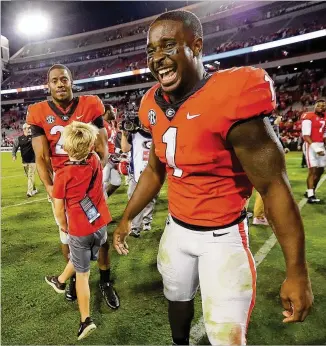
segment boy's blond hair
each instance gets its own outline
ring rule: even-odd
[[[91,148],[94,144],[98,133],[98,128],[93,125],[80,122],[74,121],[65,127],[63,132],[64,146],[64,150],[68,153],[69,157],[78,160],[82,160],[86,158],[91,150]]]

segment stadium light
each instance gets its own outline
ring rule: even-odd
[[[35,12],[37,13],[33,13],[25,14],[18,18],[17,24],[17,28],[19,32],[25,35],[30,36],[36,35],[38,36],[44,34],[49,31],[50,27],[50,22],[48,18],[45,14],[40,12]]]

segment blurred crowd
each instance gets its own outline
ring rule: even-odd
[[[293,28],[283,28],[273,33],[266,35],[261,35],[258,37],[253,36],[248,39],[244,41],[236,41],[230,40],[222,43],[217,47],[215,49],[215,53],[220,53],[233,50],[238,49],[249,47],[260,44],[278,40],[303,34],[323,29],[326,27],[326,25],[322,24],[318,24],[317,21],[311,23],[305,24],[300,28],[295,29]],[[253,26],[251,24],[245,27],[239,28],[239,32],[240,31],[252,30]]]
[[[312,109],[316,100],[326,96],[325,81],[325,72],[321,69],[315,70],[307,69],[302,72],[285,76],[280,83],[275,78],[275,86],[277,98],[277,108],[274,113],[275,118],[280,117],[279,128],[279,134],[284,146],[292,151],[301,149],[302,144],[301,131],[301,117],[303,113]],[[17,106],[2,106],[2,146],[7,146],[12,144],[13,136],[20,132],[26,116],[27,106],[21,104]],[[118,116],[121,118],[133,101],[138,105],[145,92],[145,89],[128,92],[118,93],[108,95],[102,99],[112,104],[118,109]]]
[[[277,102],[278,106],[275,115],[278,115],[282,117],[279,126],[280,137],[285,147],[292,151],[295,150],[301,150],[302,145],[301,130],[301,117],[304,112],[311,111],[315,102],[320,98],[326,96],[325,87],[324,88],[325,78],[324,70],[312,70],[306,69],[306,70],[290,78],[286,78],[278,87],[276,84],[277,98]]]

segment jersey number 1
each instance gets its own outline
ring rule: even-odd
[[[173,176],[180,178],[182,176],[183,172],[181,169],[176,166],[175,160],[176,148],[177,132],[177,128],[173,127],[169,127],[165,133],[163,135],[163,143],[166,143],[166,159],[169,166],[174,169]]]

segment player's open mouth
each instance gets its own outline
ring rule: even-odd
[[[176,80],[177,76],[177,71],[172,67],[168,68],[165,68],[158,71],[158,77],[161,84],[165,85],[169,85],[173,83]]]

